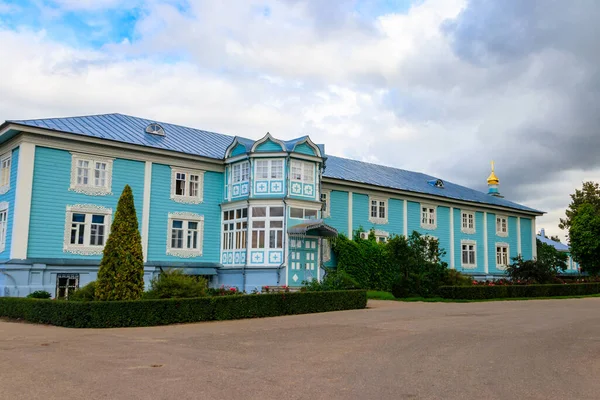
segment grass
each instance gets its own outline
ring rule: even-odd
[[[390,300],[406,302],[428,302],[432,303],[436,302],[453,303],[489,302],[494,301],[511,301],[534,300],[572,299],[596,297],[600,297],[600,294],[586,295],[559,296],[547,297],[530,297],[508,298],[484,299],[449,299],[438,297],[433,297],[429,298],[421,297],[395,298],[391,293],[383,291],[367,291],[367,299],[382,300]]]

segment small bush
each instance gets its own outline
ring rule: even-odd
[[[578,284],[544,284],[540,285],[536,284],[532,285],[474,285],[469,287],[463,286],[443,286],[439,288],[439,296],[443,298],[452,299],[475,300],[506,298],[526,298],[564,296],[576,296],[600,294],[600,283],[582,283]]]
[[[454,269],[449,269],[444,280],[444,286],[471,286],[473,281],[472,277],[465,275],[458,271]]]
[[[320,282],[315,279],[309,282],[303,282],[304,286],[302,289],[306,291],[322,291],[345,290],[359,289],[360,287],[359,283],[349,274],[344,271],[332,270],[328,270],[322,281]]]
[[[26,296],[27,298],[44,299],[49,299],[51,298],[51,294],[49,292],[41,290],[39,290],[31,293]]]
[[[314,292],[306,293],[273,293],[256,295],[147,300],[127,301],[60,301],[20,298],[0,297],[0,317],[21,319],[31,322],[78,328],[102,328],[165,325],[179,323],[261,317],[322,312],[365,308],[367,300],[366,291],[355,290],[349,291]]]
[[[168,271],[162,272],[159,276],[152,279],[150,290],[144,293],[143,298],[147,299],[190,298],[202,297],[206,295],[207,285],[206,278],[186,275],[180,270],[174,269]]]
[[[206,292],[208,296],[223,296],[238,295],[241,293],[236,287],[224,286],[224,285],[218,288],[208,288]]]
[[[95,280],[86,285],[76,290],[76,291],[69,295],[68,300],[73,301],[91,301],[95,300]]]

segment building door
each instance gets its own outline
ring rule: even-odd
[[[290,254],[288,266],[289,279],[287,283],[291,286],[301,286],[304,281],[310,282],[311,281],[318,278],[318,273],[319,269],[318,264],[318,239],[314,238],[305,238],[301,239],[290,239]]]

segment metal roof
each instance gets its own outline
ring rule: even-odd
[[[556,250],[564,252],[568,252],[569,250],[569,246],[560,242],[557,242],[548,238],[544,236],[538,235],[536,235],[536,238],[542,242],[549,245],[553,246]]]
[[[86,136],[184,153],[223,160],[227,147],[235,140],[232,136],[141,118],[116,113],[86,116],[28,120],[8,120],[4,125],[11,123],[30,127],[34,127]],[[439,178],[420,173],[327,155],[327,159],[324,177],[366,184],[464,201],[499,206],[527,212],[538,213],[542,212],[504,199],[446,181],[443,188],[436,187],[428,182]],[[147,125],[158,122],[166,132],[164,136],[145,133]],[[288,149],[306,137],[302,137],[285,142]],[[255,140],[238,137],[239,141],[247,147]],[[318,145],[322,151],[324,146]]]

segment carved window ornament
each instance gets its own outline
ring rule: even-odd
[[[420,204],[421,215],[421,219],[420,226],[424,229],[433,230],[437,228],[437,206],[429,204],[424,204]]]
[[[462,268],[467,269],[477,269],[477,245],[475,241],[469,240],[461,240],[461,264]]]
[[[496,268],[499,270],[506,270],[508,265],[510,264],[510,249],[508,243],[496,243]]]
[[[369,196],[369,221],[375,224],[388,224],[388,198]]]
[[[66,206],[65,229],[64,233],[63,250],[65,252],[80,255],[101,255],[109,235],[112,219],[112,209],[102,206],[87,204],[76,204]]]
[[[322,218],[326,218],[330,217],[331,195],[331,190],[322,190],[320,196],[320,197],[322,204]]]
[[[466,210],[461,210],[461,232],[468,234],[476,234],[476,223],[475,212]]]
[[[506,216],[500,215],[496,215],[496,235],[502,237],[508,237],[508,217]]]
[[[195,213],[187,212],[174,212],[168,214],[167,241],[167,245],[166,254],[176,257],[185,258],[192,258],[202,256],[203,246],[203,238],[204,216]]]
[[[6,194],[10,189],[11,162],[11,152],[5,154],[0,157],[0,194]]]
[[[114,159],[105,157],[78,153],[71,153],[72,155],[70,190],[78,193],[95,196],[100,196],[111,195],[113,163]]]
[[[185,169],[172,166],[171,169],[171,190],[170,197],[174,202],[189,204],[199,204],[203,202],[204,171]]]

